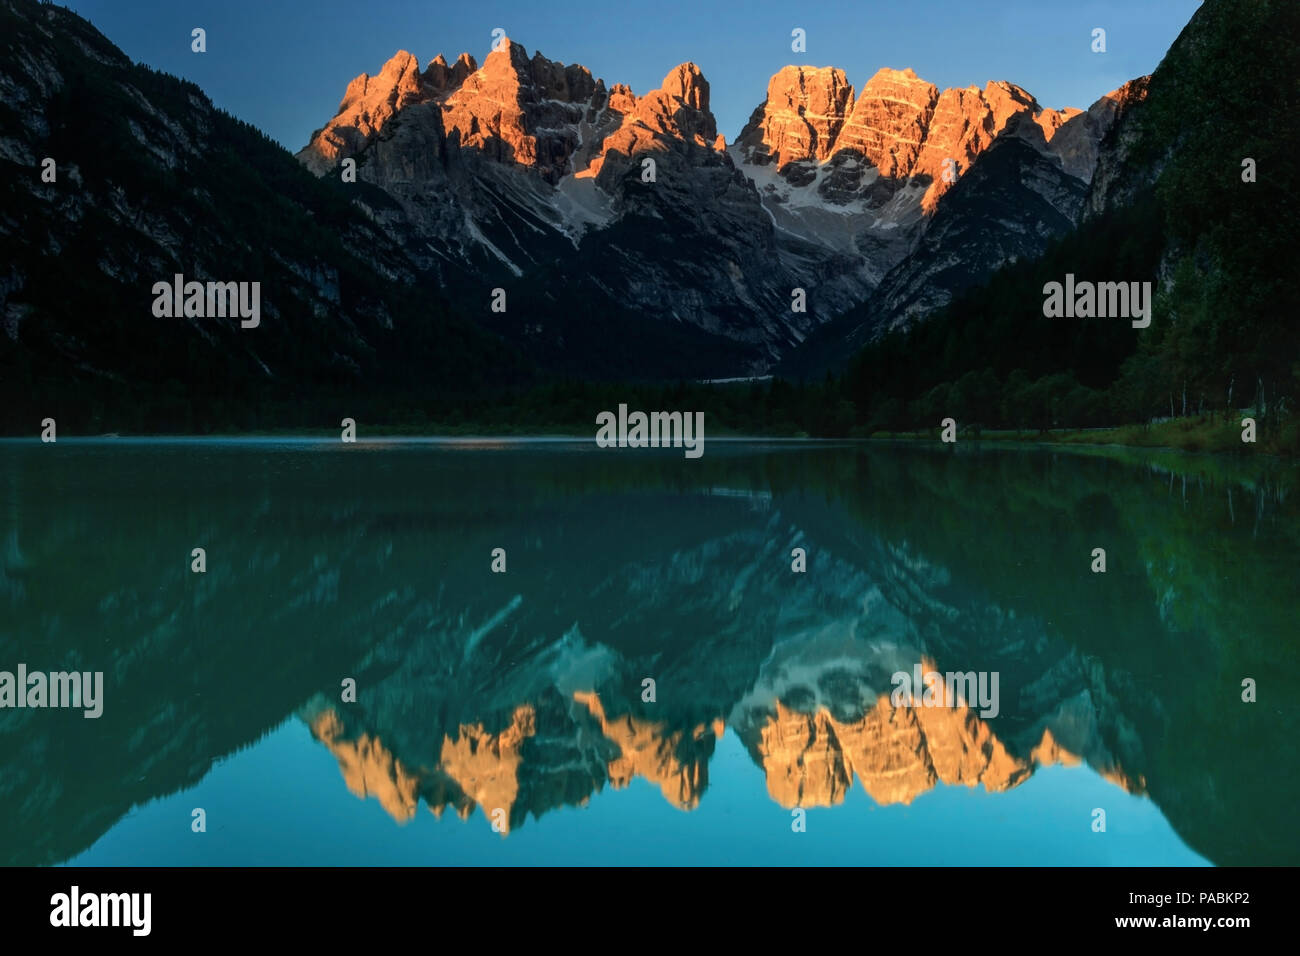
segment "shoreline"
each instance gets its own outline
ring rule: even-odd
[[[1023,448],[1039,448],[1090,453],[1118,451],[1242,462],[1264,459],[1284,463],[1300,463],[1300,456],[1270,449],[1262,444],[1252,449],[1188,447],[1173,443],[1109,440],[1141,426],[1124,426],[1114,429],[1058,429],[1047,433],[988,429],[977,435],[959,434],[956,442],[944,443],[933,433],[902,432],[832,437],[797,434],[757,435],[723,434],[706,437],[706,444],[886,445],[898,443],[967,449],[984,445]],[[561,432],[420,431],[400,426],[373,426],[361,428],[354,444],[502,445],[595,444],[594,433]],[[145,444],[213,444],[266,443],[299,444],[340,443],[339,428],[206,433],[202,434],[167,433],[62,435],[58,441],[80,444],[102,443]],[[0,435],[0,445],[42,444],[39,434],[26,436]],[[656,451],[673,449],[645,448]]]

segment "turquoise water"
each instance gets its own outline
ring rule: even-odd
[[[969,864],[1198,865],[1300,861],[1291,813],[1296,801],[1294,582],[1300,543],[1292,471],[1279,466],[1246,476],[1203,458],[1181,474],[1147,464],[1032,450],[800,443],[710,443],[703,458],[562,442],[72,442],[0,444],[0,669],[103,671],[103,716],[86,720],[78,710],[0,708],[0,864]],[[958,697],[927,708],[892,699],[893,674],[932,669],[998,675],[996,708]],[[1242,679],[1257,681],[1256,702],[1242,702]],[[1106,549],[1106,573],[1092,573],[1095,547]],[[206,571],[191,570],[194,547],[206,549]],[[493,573],[493,549],[505,549],[506,572]],[[791,571],[794,548],[806,553],[806,572]]]

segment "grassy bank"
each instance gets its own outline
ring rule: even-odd
[[[1208,415],[1179,418],[1148,425],[1127,425],[1110,428],[1027,430],[959,429],[958,440],[1004,441],[1070,445],[1113,445],[1143,448],[1236,455],[1259,455],[1300,456],[1300,424],[1292,420],[1274,432],[1266,433],[1257,430],[1255,443],[1243,442],[1241,420]],[[909,432],[905,433],[874,432],[871,437],[877,438],[934,440],[940,431],[936,428],[922,433]]]

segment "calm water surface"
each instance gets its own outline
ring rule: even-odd
[[[0,708],[0,864],[533,864],[1299,864],[1296,702],[1300,677],[1294,613],[1300,538],[1293,469],[1278,465],[1243,471],[1204,457],[1178,467],[1033,449],[711,443],[698,461],[676,452],[596,449],[591,443],[79,442],[0,442],[0,671],[103,671],[103,716],[86,720],[78,710]],[[926,670],[998,674],[997,716],[959,697],[929,708],[891,701],[892,674]],[[1093,549],[1105,548],[1107,572],[1092,573]],[[206,572],[190,571],[195,547],[206,549]],[[791,571],[793,549],[805,550],[807,572]],[[1257,682],[1257,702],[1242,702],[1245,678]],[[505,549],[506,573],[491,571],[495,548]],[[207,832],[193,832],[194,810],[203,809]]]

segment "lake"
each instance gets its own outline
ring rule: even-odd
[[[1296,597],[1300,547],[1295,467],[1284,464],[966,444],[711,441],[698,461],[675,450],[597,449],[592,441],[66,440],[0,442],[0,672],[103,672],[102,715],[49,706],[0,708],[0,864],[147,865],[560,864],[1211,865],[1299,863]]]

